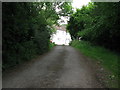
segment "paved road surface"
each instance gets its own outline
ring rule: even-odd
[[[22,65],[21,66],[17,66],[16,69],[14,69],[10,71],[5,72],[3,75],[3,88],[100,88],[102,87],[98,81],[97,81],[94,70],[91,66],[89,62],[86,57],[83,56],[80,52],[73,48],[69,46],[56,46],[49,52],[41,56],[36,59]]]

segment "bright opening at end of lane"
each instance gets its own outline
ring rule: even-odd
[[[70,45],[69,44],[71,40],[71,37],[69,33],[65,31],[61,30],[56,30],[56,34],[55,32],[51,37],[52,42],[53,42],[58,45],[64,45],[62,44],[66,45]]]
[[[54,33],[51,37],[52,42],[53,42],[58,45],[64,45],[62,44],[66,45],[70,45],[69,44],[71,40],[71,37],[69,33],[63,30],[57,30],[56,33]],[[77,8],[82,8],[83,5],[87,5],[90,1],[91,3],[91,0],[73,0],[72,5],[72,6],[74,9],[75,12]],[[67,24],[68,19],[69,21],[69,16],[68,18],[64,17],[61,17],[61,20],[59,21],[63,20],[63,22],[60,22],[60,25],[65,24]],[[58,9],[58,11],[59,11],[59,10]]]

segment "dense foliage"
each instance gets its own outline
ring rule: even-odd
[[[89,3],[89,5],[85,6],[84,5],[81,9],[77,9],[77,11],[71,15],[70,20],[68,23],[67,29],[68,29],[72,37],[72,39],[79,39],[77,38],[82,37],[83,40],[89,41],[95,44],[97,44],[108,48],[113,50],[120,51],[119,43],[120,39],[120,28],[119,24],[120,20],[119,13],[120,15],[120,3],[114,2],[116,3],[110,2],[97,2],[93,3]]]
[[[2,4],[2,15],[3,21],[2,19],[3,27],[3,65],[3,69],[13,66],[20,63],[21,62],[27,60],[29,60],[38,54],[41,54],[49,50],[50,44],[50,36],[54,30],[53,25],[58,24],[57,21],[60,17],[61,15],[60,15],[62,12],[62,15],[66,16],[64,13],[66,11],[67,13],[68,9],[70,12],[70,7],[69,9],[67,8],[71,5],[67,3],[58,2],[52,3],[46,2],[36,3],[30,2],[24,3],[26,2],[18,2],[12,3],[14,2],[9,3],[7,2]],[[58,8],[59,6],[60,11],[58,12],[56,12],[56,8]]]

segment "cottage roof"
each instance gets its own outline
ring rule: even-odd
[[[55,29],[58,30],[66,31],[66,26],[55,26]]]

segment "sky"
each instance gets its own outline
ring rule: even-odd
[[[90,2],[92,1],[90,0],[73,0],[72,6],[76,9],[76,8],[80,8],[84,5],[86,5]]]

